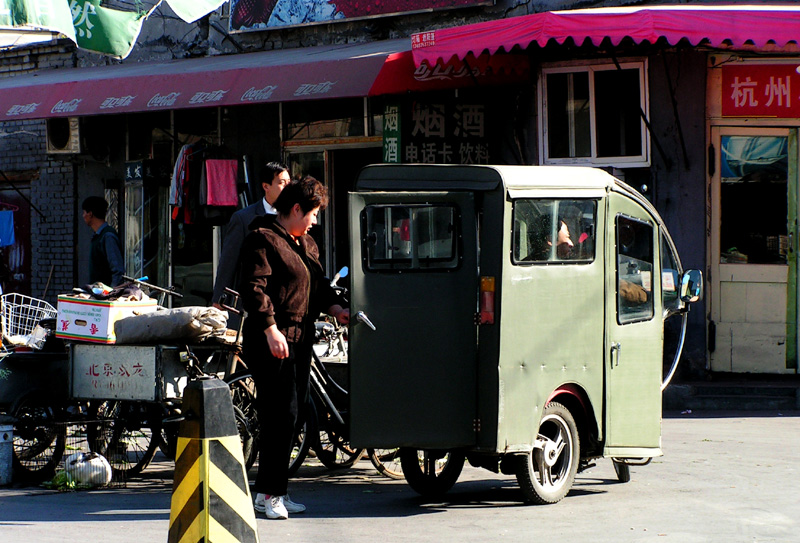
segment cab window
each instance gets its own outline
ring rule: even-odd
[[[652,319],[654,312],[654,303],[652,294],[654,261],[653,228],[651,224],[641,220],[619,215],[616,219],[617,288],[617,311],[619,324],[628,323]]]
[[[411,270],[452,269],[458,266],[457,223],[457,208],[451,205],[371,205],[366,207],[362,215],[362,230],[365,234],[363,240],[368,269],[377,271],[384,270]]]
[[[514,202],[513,222],[512,260],[516,264],[589,263],[595,259],[595,230],[597,204],[595,200],[584,199],[519,199]]]

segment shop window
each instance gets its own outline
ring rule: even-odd
[[[617,289],[617,311],[618,323],[622,324],[651,319],[654,315],[653,284],[654,245],[653,225],[640,220],[620,215],[616,218]]]
[[[457,212],[455,207],[447,205],[401,205],[385,206],[373,205],[366,208],[362,215],[365,248],[368,269],[377,271],[384,270],[416,270],[449,269],[457,267],[458,263],[456,222]]]
[[[590,262],[595,259],[595,241],[596,201],[591,200],[521,199],[514,202],[513,223],[513,238],[512,257],[515,264],[540,264]]]
[[[332,138],[361,137],[374,135],[376,128],[380,126],[380,116],[376,117],[370,113],[371,109],[362,97],[353,99],[338,99],[315,101],[305,101],[287,102],[282,104],[284,128],[284,142],[301,142],[305,140],[314,140]]]
[[[721,183],[720,262],[731,264],[786,264],[788,244],[788,138],[779,136],[722,136],[721,141]]]
[[[649,136],[642,116],[648,112],[645,60],[627,63],[544,68],[541,79],[540,105],[541,115],[540,136],[542,161],[547,164],[590,164],[629,167],[649,165]]]

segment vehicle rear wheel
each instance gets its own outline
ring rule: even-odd
[[[65,430],[56,423],[55,408],[48,406],[45,398],[37,396],[25,396],[9,412],[16,420],[13,431],[13,448],[12,465],[15,478],[26,481],[41,481],[52,478],[65,450]]]
[[[404,478],[398,447],[389,449],[367,449],[367,453],[373,465],[379,473],[389,478],[399,480]]]
[[[538,504],[551,504],[560,501],[570,491],[577,472],[580,456],[579,437],[576,424],[570,412],[563,405],[554,402],[546,405],[539,427],[538,436],[531,452],[522,459],[517,466],[517,478],[522,491],[528,501]]]
[[[463,469],[466,456],[462,451],[428,450],[422,450],[407,448],[401,448],[399,452],[403,473],[409,485],[415,491],[419,494],[426,497],[433,497],[445,494],[454,485]]]

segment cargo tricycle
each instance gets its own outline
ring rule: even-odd
[[[698,270],[684,271],[669,232],[655,208],[640,193],[602,170],[583,167],[517,166],[373,165],[362,170],[350,198],[352,266],[350,352],[351,444],[356,447],[399,448],[403,471],[410,486],[422,495],[443,494],[456,482],[467,457],[471,465],[516,476],[526,501],[541,504],[558,502],[569,492],[577,472],[599,457],[612,459],[621,482],[630,478],[630,465],[661,455],[661,392],[679,360],[689,306],[703,295],[702,273]],[[680,341],[671,366],[663,364],[665,319],[674,315],[681,321]]]

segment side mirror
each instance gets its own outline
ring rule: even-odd
[[[693,303],[702,299],[704,289],[702,271],[695,269],[691,269],[684,272],[681,279],[680,294],[681,301],[688,303]]]

